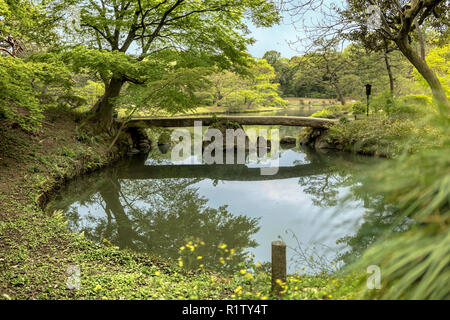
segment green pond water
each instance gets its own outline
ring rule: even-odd
[[[144,252],[176,261],[181,255],[186,266],[196,268],[202,264],[207,268],[220,271],[234,271],[240,268],[239,264],[251,257],[254,262],[266,263],[270,261],[272,241],[282,238],[288,245],[287,253],[289,272],[301,271],[313,273],[339,266],[342,261],[334,261],[338,255],[353,250],[342,238],[355,236],[365,221],[363,200],[351,200],[342,205],[340,199],[348,196],[359,182],[357,172],[363,172],[377,160],[366,157],[334,152],[322,153],[298,146],[291,148],[280,148],[277,154],[279,169],[277,175],[265,176],[260,175],[260,167],[267,166],[270,161],[271,153],[252,160],[246,159],[246,164],[208,165],[193,154],[180,161],[171,161],[170,148],[154,146],[148,155],[139,155],[121,161],[111,167],[76,179],[68,183],[48,204],[47,210],[63,210],[71,230],[98,242],[104,239],[119,247]],[[278,127],[281,137],[288,135],[298,135],[300,128]],[[200,245],[192,252],[188,249],[179,251],[189,240]],[[233,249],[233,255],[227,249]]]

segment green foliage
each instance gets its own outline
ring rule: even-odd
[[[356,264],[355,267],[364,268],[368,265],[378,264],[382,271],[382,289],[375,292],[364,291],[366,296],[384,299],[448,299],[450,292],[449,280],[450,252],[450,233],[448,228],[450,219],[450,152],[449,125],[448,120],[437,116],[432,118],[427,125],[436,128],[438,135],[425,135],[423,139],[428,141],[430,146],[413,155],[401,157],[393,162],[389,162],[375,168],[370,175],[361,191],[381,196],[384,203],[396,207],[396,218],[389,227],[389,233],[374,243]],[[406,229],[401,227],[401,223],[406,219],[410,222],[411,227]]]
[[[88,107],[92,107],[99,98],[103,95],[104,91],[104,84],[100,82],[97,81],[87,80],[86,84],[82,86],[75,86],[73,89],[74,94],[79,97],[83,99]]]
[[[355,102],[352,106],[352,113],[355,114],[362,114],[366,113],[366,106],[362,104],[362,103],[358,101],[359,102]]]
[[[389,88],[389,79],[385,63],[381,63],[384,59],[384,52],[367,51],[362,45],[353,42],[341,51],[333,51],[326,48],[321,50],[327,53],[330,70],[327,70],[327,64],[319,50],[300,56],[295,56],[290,59],[282,58],[278,51],[269,51],[265,53],[264,57],[274,68],[276,75],[275,81],[279,83],[282,96],[290,96],[320,98],[337,98],[336,89],[331,82],[330,74],[337,78],[337,84],[345,97],[365,99],[365,84],[370,82],[373,86],[373,93],[377,94]],[[404,57],[397,51],[388,53],[388,58],[391,65],[395,65],[395,93],[408,93],[417,89],[410,78],[411,67]]]
[[[36,46],[47,46],[55,42],[57,35],[55,31],[55,18],[58,13],[58,9],[54,6],[51,11],[45,10],[46,2],[39,0],[0,0],[0,42],[1,52],[11,56],[20,57],[28,56],[31,52],[36,51]]]
[[[404,103],[409,104],[415,104],[424,106],[429,105],[430,105],[432,101],[430,97],[426,95],[416,94],[409,94],[411,95],[407,95],[399,97],[399,100]]]
[[[243,74],[250,63],[250,57],[245,47],[253,41],[246,36],[245,29],[244,16],[250,16],[255,24],[261,26],[269,26],[279,21],[279,15],[273,2],[265,0],[230,1],[226,0],[200,1],[139,1],[135,0],[119,5],[114,0],[84,2],[81,7],[80,28],[73,30],[73,39],[80,39],[71,43],[73,49],[62,52],[62,59],[69,62],[77,73],[86,70],[104,83],[107,89],[112,82],[117,89],[112,92],[105,92],[105,97],[98,106],[98,110],[108,110],[124,104],[130,106],[135,105],[139,108],[164,109],[170,113],[174,113],[188,110],[203,100],[195,96],[194,91],[201,91],[201,82],[207,83],[204,78],[206,68],[230,69]],[[64,7],[73,4],[73,0],[54,0],[58,5]],[[149,98],[149,92],[158,92],[150,101],[143,101]],[[117,102],[123,88],[127,90],[121,94],[128,96]],[[110,115],[110,111],[102,113]]]
[[[388,113],[390,113],[394,108],[394,103],[395,105],[394,98],[391,92],[387,90],[380,92],[379,94],[375,96],[370,104],[371,111],[376,112],[383,110]]]
[[[345,115],[349,114],[351,110],[352,105],[343,105],[345,106],[339,105],[332,105],[330,106],[324,107],[324,108],[316,112],[311,115],[313,117],[324,118],[328,118],[335,119],[340,118]]]
[[[345,150],[365,154],[393,157],[399,156],[404,152],[414,153],[432,146],[440,145],[440,133],[430,126],[419,125],[416,121],[411,119],[406,115],[399,114],[395,116],[389,116],[385,114],[373,114],[366,118],[359,120],[351,121],[347,123],[340,122],[329,129],[329,138],[333,144],[337,145]],[[431,136],[435,139],[430,139]]]
[[[245,77],[241,76],[235,73],[228,72],[224,72],[212,75],[210,79],[212,84],[211,89],[214,93],[216,103],[221,105],[227,107],[229,111],[239,111],[256,107],[284,107],[287,102],[278,95],[278,84],[274,83],[275,75],[274,70],[271,65],[264,60],[257,60],[248,71],[250,73]]]
[[[447,97],[450,97],[450,44],[447,44],[441,47],[433,47],[428,53],[426,57],[426,62],[435,72],[446,93]],[[414,76],[424,87],[428,89],[429,87],[425,79],[414,68]]]
[[[30,130],[39,126],[43,110],[47,107],[55,104],[55,96],[59,93],[67,92],[70,88],[71,84],[69,73],[63,63],[45,63],[26,61],[9,57],[0,57],[0,77],[2,80],[0,83],[0,114],[9,119],[19,124],[22,128]]]

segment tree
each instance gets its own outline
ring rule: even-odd
[[[338,42],[333,39],[328,41],[324,40],[320,41],[319,40],[314,43],[315,51],[304,55],[302,58],[301,62],[304,66],[304,73],[309,74],[308,78],[314,77],[318,78],[319,83],[322,82],[328,83],[335,93],[339,101],[343,105],[346,103],[342,89],[342,82],[341,78],[349,67],[348,60],[342,53],[337,50],[337,46]]]
[[[249,75],[243,77],[237,74],[234,75],[235,79],[232,83],[232,90],[229,90],[229,94],[223,98],[222,104],[233,110],[238,110],[243,107],[250,108],[257,106],[276,107],[283,107],[286,105],[286,101],[279,96],[278,91],[279,84],[274,81],[276,77],[273,67],[263,59],[258,59],[249,71]]]
[[[262,58],[264,59],[271,65],[275,68],[275,67],[277,64],[277,63],[281,58],[281,53],[275,50],[266,51]]]
[[[427,22],[435,28],[448,27],[448,14],[449,6],[448,1],[442,0],[424,0],[402,1],[372,0],[368,1],[354,0],[348,0],[348,9],[340,11],[341,15],[354,24],[358,28],[349,31],[349,33],[362,38],[367,38],[370,34],[367,30],[367,18],[364,12],[368,5],[375,5],[379,8],[380,18],[380,27],[376,30],[376,34],[384,40],[395,43],[397,47],[402,53],[406,57],[422,76],[426,80],[432,91],[433,96],[443,114],[447,114],[450,106],[442,85],[433,69],[427,64],[423,47],[422,31],[417,28]],[[418,33],[418,37],[421,44],[420,54],[411,46],[411,36],[414,32]]]
[[[0,0],[0,115],[19,125],[24,129],[31,130],[35,129],[39,126],[43,110],[47,107],[56,103],[53,95],[69,93],[72,84],[68,68],[60,61],[44,62],[34,61],[28,57],[32,45],[48,45],[55,39],[55,35],[49,23],[51,20],[39,5],[39,1],[17,0]]]
[[[295,73],[298,69],[298,65],[294,62],[282,57],[280,52],[274,50],[266,52],[263,57],[274,69],[276,74],[276,76],[273,82],[281,84],[279,88],[283,96],[294,95],[292,83],[293,78]]]
[[[448,116],[449,102],[441,83],[433,70],[427,63],[424,56],[422,30],[416,28],[425,26],[446,33],[449,25],[448,13],[450,4],[445,0],[414,0],[410,1],[404,0],[346,0],[346,5],[340,7],[335,4],[330,6],[322,5],[324,0],[299,0],[290,2],[289,10],[297,15],[305,14],[313,9],[320,10],[324,17],[316,25],[309,29],[315,32],[315,38],[343,37],[357,40],[369,47],[381,43],[386,46],[384,42],[396,44],[395,46],[417,70],[430,86],[433,96],[442,114]],[[369,16],[367,8],[374,9],[378,25],[374,31],[370,31],[368,26]],[[412,37],[415,33],[421,45],[420,54],[412,47]]]
[[[85,65],[98,73],[105,84],[105,92],[92,109],[101,125],[107,128],[111,125],[115,100],[120,94],[123,87],[128,84],[144,86],[150,81],[156,81],[155,77],[164,75],[164,68],[180,58],[174,54],[186,52],[197,60],[192,59],[185,64],[205,66],[217,66],[224,70],[234,65],[236,69],[247,66],[249,55],[245,52],[247,44],[251,42],[240,30],[245,30],[243,19],[246,14],[259,26],[269,26],[279,21],[278,14],[273,3],[267,0],[210,0],[202,1],[168,0],[163,1],[147,0],[131,0],[127,1],[107,0],[84,0],[77,2],[81,9],[79,34],[83,40],[79,43],[91,49],[90,54],[97,57],[97,63],[91,64],[87,61]],[[74,0],[59,0],[60,4],[75,4]],[[126,68],[116,66],[117,62],[126,62]],[[166,58],[163,53],[168,53],[172,61]]]
[[[49,13],[44,10],[42,3],[38,0],[0,0],[0,55],[4,56],[19,57],[23,57],[28,56],[33,47],[45,47],[57,40],[57,34],[54,29],[55,15]]]

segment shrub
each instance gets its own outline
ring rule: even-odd
[[[330,118],[335,119],[340,118],[344,115],[350,113],[351,107],[350,105],[343,105],[345,106],[339,105],[331,105],[333,106],[328,106],[319,111],[316,112],[311,115],[312,117],[325,118]]]
[[[372,103],[370,103],[369,112],[371,111],[378,112],[383,109],[386,113],[391,113],[391,112],[395,107],[395,103],[394,98],[389,90],[385,90],[374,97]]]
[[[366,111],[366,106],[365,106],[360,102],[358,101],[353,104],[352,107],[353,114],[364,114]]]
[[[407,104],[426,105],[427,105],[431,104],[432,100],[431,97],[425,95],[415,94],[417,95],[410,94],[412,95],[407,95],[400,98],[399,100],[404,103]]]

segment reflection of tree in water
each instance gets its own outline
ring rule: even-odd
[[[354,159],[347,159],[348,155],[343,154],[333,153],[332,155],[322,154],[304,148],[301,150],[307,154],[306,160],[312,163],[322,164],[324,163],[322,172],[319,174],[299,177],[299,184],[303,187],[303,191],[311,196],[311,200],[315,206],[324,207],[332,207],[338,205],[339,201],[340,189],[353,185],[358,182],[355,179],[355,171],[356,169]]]
[[[375,194],[366,192],[363,186],[364,174],[365,170],[372,170],[366,166],[372,166],[377,164],[378,159],[369,159],[360,157],[363,161],[358,164],[358,157],[353,157],[349,159],[347,154],[339,154],[333,153],[331,157],[326,154],[322,154],[305,149],[304,151],[307,155],[307,160],[313,163],[325,163],[327,164],[321,174],[299,177],[299,184],[303,187],[303,191],[310,195],[314,205],[321,207],[335,207],[348,201],[357,201],[362,202],[365,212],[363,218],[363,222],[359,227],[357,233],[353,236],[344,237],[338,240],[336,244],[345,244],[348,250],[338,254],[337,260],[345,264],[348,264],[356,260],[362,255],[364,251],[376,241],[381,239],[389,232],[401,232],[409,228],[411,222],[398,216],[395,207],[387,205],[383,198]],[[340,190],[347,187],[350,193],[344,197],[340,194]],[[343,210],[342,205],[337,210]],[[398,227],[393,228],[394,225]]]
[[[179,258],[179,248],[191,240],[201,240],[206,244],[199,247],[191,254],[202,257],[201,263],[207,268],[225,271],[235,269],[239,263],[245,260],[245,250],[258,244],[249,238],[259,230],[257,219],[234,215],[228,211],[226,205],[216,209],[207,206],[207,200],[199,195],[197,190],[193,185],[200,179],[122,180],[118,180],[112,169],[100,175],[93,176],[85,184],[84,195],[76,192],[76,197],[57,204],[58,208],[66,208],[69,225],[72,231],[83,232],[89,238],[98,242],[105,238],[122,248],[128,248],[138,251],[145,251],[165,258],[174,259]],[[95,204],[104,209],[100,216],[97,211],[81,217],[77,207],[68,208],[74,201],[79,201],[81,205],[91,206]],[[235,248],[235,253],[224,266],[220,261],[220,257],[227,257],[223,250],[217,247],[222,243],[228,244],[228,248]],[[75,190],[67,190],[72,196]]]
[[[360,190],[356,190],[355,197],[363,199],[366,210],[363,218],[364,222],[359,228],[357,232],[354,236],[349,236],[339,239],[337,243],[345,243],[349,248],[349,250],[339,255],[338,259],[345,264],[349,264],[355,261],[376,241],[380,241],[389,234],[393,232],[399,233],[408,230],[413,222],[410,220],[398,215],[397,209],[391,205],[387,205],[384,199],[380,196],[364,193]]]

